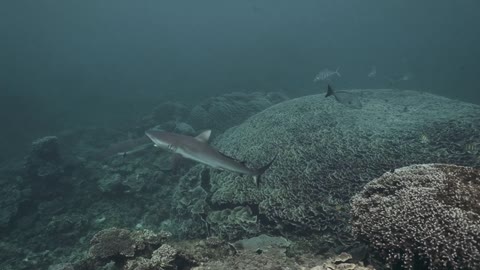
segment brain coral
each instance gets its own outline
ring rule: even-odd
[[[467,146],[480,142],[480,107],[430,94],[412,91],[376,90],[357,90],[352,92],[360,96],[363,104],[363,109],[352,109],[322,95],[309,96],[290,100],[273,106],[253,116],[238,126],[228,130],[214,141],[214,146],[227,155],[246,161],[248,166],[259,167],[278,154],[277,159],[263,177],[259,189],[254,185],[251,178],[233,173],[213,170],[206,174],[198,173],[198,168],[191,169],[203,176],[199,179],[190,174],[182,179],[177,192],[182,193],[181,187],[192,189],[195,184],[202,185],[209,194],[207,201],[211,209],[218,210],[240,206],[248,206],[261,224],[290,230],[295,228],[339,235],[349,235],[349,201],[367,182],[392,169],[416,163],[454,163],[473,166],[480,165],[477,152],[466,152]]]
[[[367,184],[361,192],[352,199],[353,230],[356,235],[367,241],[385,257],[392,265],[401,264],[406,268],[435,269],[480,269],[480,170],[461,166],[438,164],[429,164],[425,165],[414,165],[389,172]]]

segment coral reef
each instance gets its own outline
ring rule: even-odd
[[[164,244],[155,250],[149,258],[141,257],[135,260],[131,260],[127,262],[124,268],[126,270],[164,270],[175,269],[189,269],[197,263],[187,256],[179,252],[178,250],[167,244]]]
[[[26,172],[31,179],[35,181],[57,181],[62,175],[64,173],[63,162],[60,157],[58,143],[58,138],[54,136],[46,136],[48,137],[41,138],[37,140],[32,143],[31,151],[29,155],[26,159],[25,168],[26,168]]]
[[[467,167],[441,164],[410,165],[388,173],[368,183],[361,192],[352,198],[352,225],[355,235],[371,244],[392,266],[401,265],[405,268],[426,269],[480,269],[480,170]]]
[[[0,269],[105,269],[119,269],[127,267],[141,269],[196,267],[200,269],[274,269],[322,266],[325,259],[314,254],[336,254],[347,249],[355,259],[344,263],[349,264],[365,258],[366,249],[343,248],[351,244],[349,221],[351,196],[361,190],[365,183],[389,170],[416,162],[454,162],[461,165],[479,166],[479,110],[477,106],[412,91],[366,90],[354,92],[362,99],[363,109],[352,110],[320,95],[296,99],[277,104],[287,99],[280,94],[231,94],[207,100],[190,113],[181,106],[163,105],[136,127],[114,129],[97,127],[72,129],[34,142],[26,161],[0,170]],[[260,167],[278,153],[278,158],[263,176],[259,187],[254,186],[251,178],[228,172],[220,172],[193,162],[185,163],[175,170],[169,154],[148,145],[137,153],[136,148],[149,139],[143,136],[145,129],[155,126],[165,130],[193,135],[194,129],[213,128],[216,134],[239,123],[213,142],[214,146],[227,155],[246,161],[249,167]],[[135,245],[133,249],[122,249],[112,255],[86,257],[90,239],[99,231],[105,230],[95,236],[93,251],[101,250],[103,238]],[[256,243],[250,248],[242,248],[234,241],[263,233],[285,237],[292,244],[288,247],[270,248],[268,239],[254,238],[240,241]],[[140,236],[144,230],[168,230],[177,237],[151,245]],[[107,231],[111,227],[124,228],[124,233]]]
[[[279,156],[263,177],[258,189],[249,177],[229,172],[211,170],[201,173],[201,168],[194,167],[190,173],[181,179],[175,195],[179,199],[197,186],[201,186],[208,194],[205,208],[207,217],[210,212],[249,206],[262,231],[300,232],[311,231],[334,235],[337,245],[349,246],[352,240],[349,222],[349,201],[367,182],[394,168],[415,163],[441,162],[446,163],[456,162],[463,165],[478,166],[480,161],[475,154],[466,153],[464,148],[456,146],[467,138],[471,142],[480,141],[480,107],[429,94],[412,91],[372,90],[353,90],[362,100],[363,109],[353,110],[321,95],[298,98],[275,105],[251,117],[243,123],[228,130],[212,143],[225,154],[247,162],[249,167],[260,167],[277,155]],[[173,217],[188,212],[189,205],[178,204],[173,206]],[[430,138],[430,143],[422,143],[420,138],[423,133]],[[240,237],[237,230],[231,237]]]
[[[191,124],[197,130],[211,129],[215,134],[223,132],[226,129],[239,124],[252,115],[280,102],[284,101],[288,99],[285,95],[277,92],[264,93],[258,92],[251,93],[237,92],[232,93],[210,98],[198,105],[192,108],[187,122]]]
[[[341,254],[331,257],[326,260],[326,262],[319,266],[315,266],[309,270],[372,270],[375,269],[371,266],[364,266],[363,263],[354,263],[352,260],[352,255],[347,253],[341,253]]]
[[[169,236],[167,232],[154,233],[148,230],[138,231],[132,232],[128,230],[116,228],[112,228],[106,229],[96,233],[90,242],[92,245],[89,252],[92,257],[97,259],[118,260],[123,260],[123,258],[133,258],[136,252],[143,251],[153,250],[153,247],[159,247]]]
[[[351,269],[362,270],[366,269],[361,262],[352,258],[350,254],[343,253],[328,259],[310,254],[304,254],[293,257],[287,257],[286,250],[292,244],[283,237],[273,237],[265,235],[230,243],[216,237],[212,237],[202,240],[181,241],[171,242],[163,232],[156,234],[149,231],[131,231],[123,229],[111,228],[96,234],[91,242],[92,246],[88,257],[74,263],[51,265],[52,269],[78,269],[82,270],[105,269],[140,270],[163,270],[184,269],[209,270],[222,269],[320,269],[330,270]],[[109,260],[115,260],[114,268],[110,268]],[[150,240],[146,241],[145,235],[149,235]]]
[[[242,249],[252,251],[258,253],[271,252],[285,254],[287,248],[291,247],[291,242],[283,237],[274,237],[263,234],[258,236],[247,239],[242,239],[234,243],[234,246],[238,249]]]
[[[106,266],[110,261],[114,261],[117,269],[130,270],[182,269],[187,266],[192,266],[197,263],[191,258],[175,248],[165,243],[170,234],[163,231],[156,233],[148,230],[132,231],[126,229],[110,228],[101,231],[94,235],[91,241],[91,245],[88,257],[76,263],[74,267],[87,270],[90,269],[98,269],[99,267]]]
[[[26,190],[22,192],[19,185],[15,181],[11,179],[7,179],[7,181],[0,180],[0,228],[4,228],[8,226],[11,220],[17,213],[20,204],[27,198],[30,191]]]
[[[257,216],[253,215],[252,210],[247,206],[238,206],[232,209],[226,209],[218,211],[212,211],[208,214],[206,222],[209,224],[211,232],[214,235],[228,239],[237,239],[244,235],[253,235],[257,234],[260,230],[257,221]]]

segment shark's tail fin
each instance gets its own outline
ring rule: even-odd
[[[325,97],[328,97],[332,95],[335,95],[334,91],[331,87],[329,83],[327,87],[327,92]]]
[[[278,155],[278,153],[269,163],[262,167],[256,170],[256,175],[253,176],[254,182],[257,187],[259,187],[260,183],[261,177],[265,172],[272,164],[276,159]]]
[[[337,67],[336,72],[335,70],[335,74],[339,75],[337,76],[340,77],[341,77],[341,74],[339,72],[340,67]]]

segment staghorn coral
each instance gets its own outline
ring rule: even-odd
[[[387,261],[393,265],[399,264],[406,268],[435,269],[480,269],[480,170],[460,166],[441,164],[426,164],[409,166],[385,174],[367,184],[361,192],[352,199],[352,224],[354,234],[370,243]]]
[[[447,163],[460,161],[463,165],[479,165],[477,156],[465,154],[464,150],[454,145],[458,128],[469,137],[469,141],[480,141],[480,106],[452,100],[429,94],[412,91],[372,90],[357,90],[357,94],[362,97],[363,108],[359,110],[350,109],[320,95],[298,98],[275,105],[251,117],[242,124],[228,130],[214,141],[214,146],[227,155],[246,161],[249,167],[259,167],[278,154],[277,158],[269,170],[264,174],[259,188],[252,184],[251,178],[233,173],[214,170],[201,174],[201,166],[191,168],[192,173],[181,179],[180,185],[192,189],[197,185],[209,186],[205,189],[209,194],[207,202],[213,210],[232,209],[238,206],[249,206],[265,229],[289,231],[293,229],[308,230],[334,235],[340,245],[348,245],[351,238],[349,224],[349,200],[369,181],[396,167],[417,163],[441,162]],[[423,132],[432,138],[430,143],[424,144],[418,139]],[[181,205],[176,205],[174,216],[185,208]],[[453,127],[450,121],[457,121]],[[180,199],[183,194],[175,194]]]

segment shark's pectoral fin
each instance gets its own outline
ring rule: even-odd
[[[260,168],[256,170],[256,174],[254,175],[253,176],[254,183],[258,188],[260,184],[261,177],[265,172],[273,163],[276,159],[278,155],[278,153],[269,163]]]
[[[209,138],[211,134],[211,130],[206,130],[204,131],[194,138],[198,140],[198,141],[205,142],[205,143],[208,142]]]
[[[258,189],[259,186],[259,176],[253,176],[253,180],[254,184]]]

